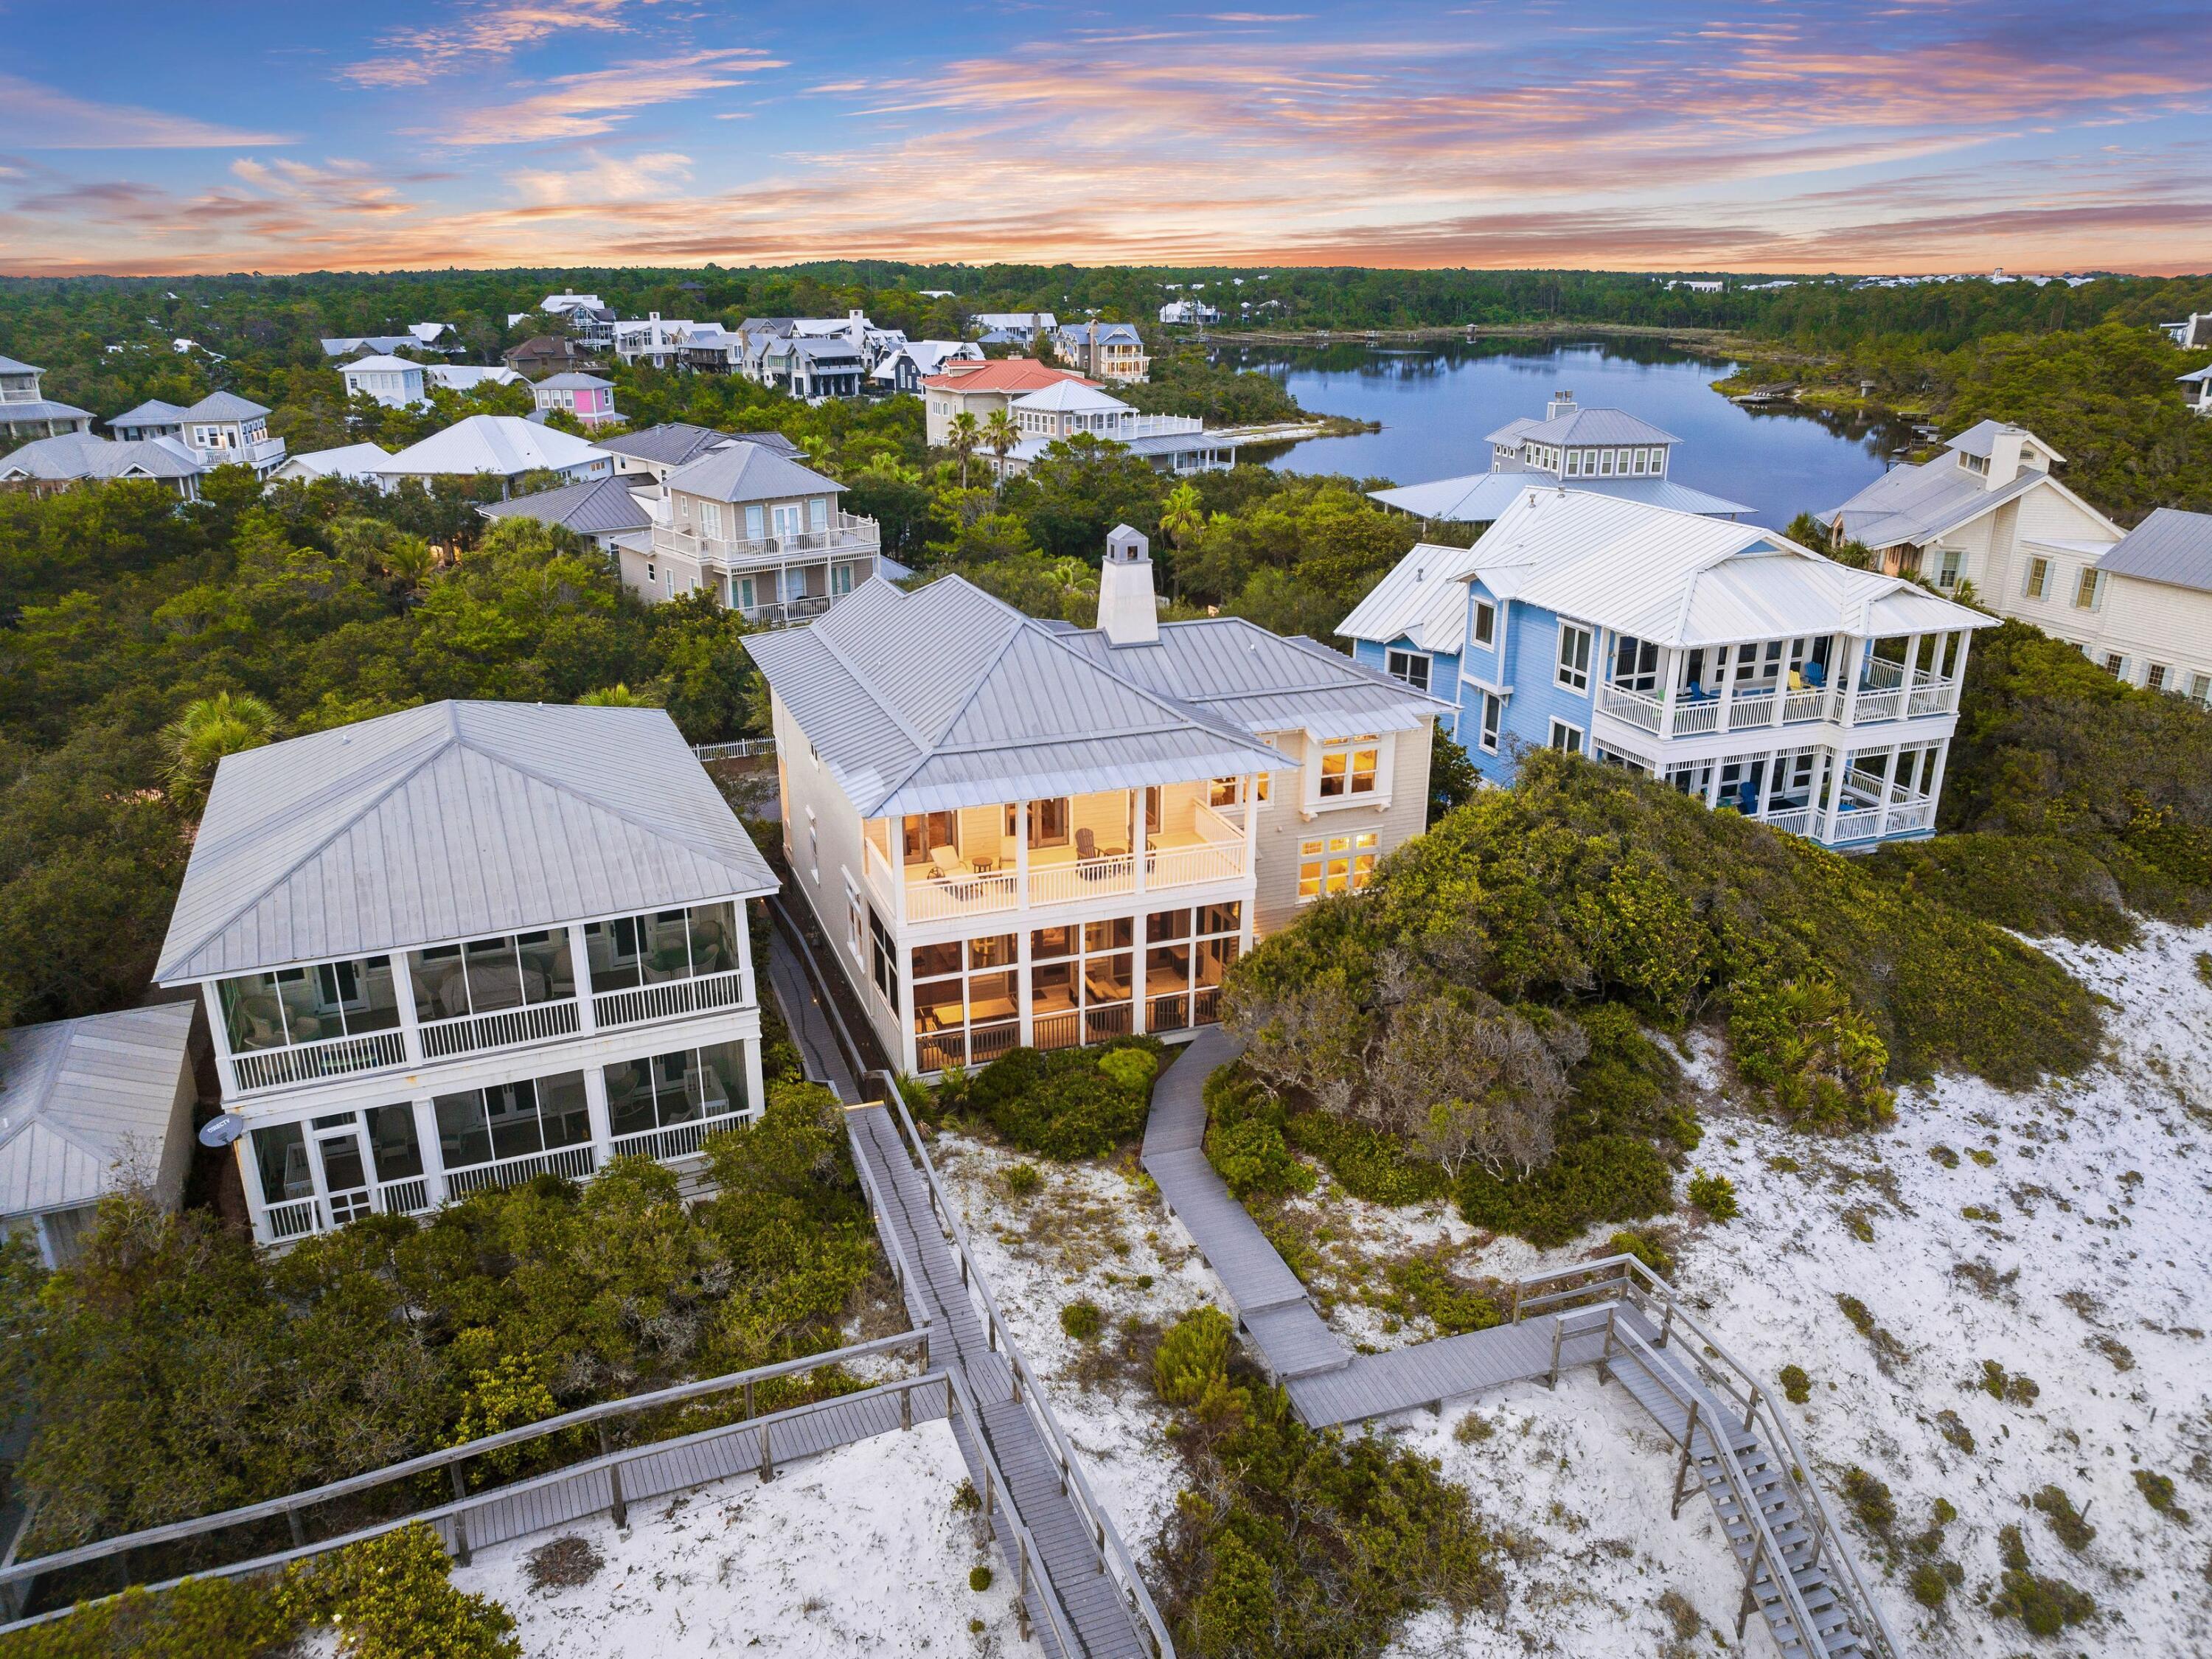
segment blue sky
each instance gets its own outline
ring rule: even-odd
[[[2212,68],[2203,3],[2150,3],[1603,0],[1220,10],[1160,6],[715,4],[707,0],[460,0],[452,4],[0,3],[0,271],[270,270],[532,264],[741,264],[860,255],[927,259],[1902,270],[2212,268]]]

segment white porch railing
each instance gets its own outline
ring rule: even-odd
[[[1243,848],[1241,841],[1235,842],[1209,842],[1190,846],[1150,850],[1146,854],[1146,888],[1178,886],[1232,879],[1243,873]]]
[[[1933,821],[1935,804],[1923,798],[1892,804],[1884,832],[1892,835],[1909,832],[1929,827]]]
[[[445,1182],[450,1197],[457,1199],[488,1188],[521,1184],[547,1172],[578,1180],[588,1178],[596,1168],[595,1149],[588,1144],[509,1158],[447,1171]]]
[[[1784,810],[1768,814],[1764,821],[1771,828],[1780,831],[1802,836],[1808,834],[1814,817],[1814,810],[1810,805]]]
[[[739,1125],[746,1120],[742,1111],[732,1111],[708,1117],[614,1138],[611,1144],[613,1156],[643,1156],[659,1162],[697,1156],[707,1136]]]
[[[1673,732],[1676,737],[1712,733],[1718,729],[1719,702],[1716,699],[1680,702],[1674,711]]]
[[[575,1034],[580,1029],[578,1005],[572,998],[483,1014],[460,1017],[423,1024],[419,1030],[425,1057],[433,1058],[546,1040]]]
[[[234,1072],[241,1092],[404,1064],[407,1057],[403,1031],[395,1030],[326,1039],[278,1048],[240,1054],[234,1057]]]
[[[728,971],[598,994],[593,997],[594,1020],[599,1028],[605,1029],[738,1006],[743,1002],[744,988],[742,971]]]
[[[1601,687],[1600,709],[1655,735],[1662,730],[1664,716],[1664,706],[1656,696],[1608,684]]]
[[[375,1206],[379,1211],[387,1213],[410,1215],[425,1211],[430,1206],[428,1176],[418,1176],[381,1186],[376,1189]]]
[[[266,1224],[272,1239],[279,1242],[304,1237],[321,1230],[321,1210],[319,1200],[310,1197],[268,1206],[265,1211]]]
[[[803,531],[783,536],[714,538],[665,526],[655,526],[652,538],[656,548],[725,565],[777,562],[802,556],[879,550],[880,532],[878,521],[866,516],[837,513],[823,529]]]
[[[1032,904],[1054,904],[1130,892],[1134,890],[1134,859],[1126,854],[1030,868],[1030,899]]]
[[[1908,718],[1952,712],[1955,708],[1960,682],[1954,679],[1917,684],[1911,692]]]
[[[1789,691],[1785,696],[1783,718],[1784,725],[1799,724],[1822,720],[1827,716],[1830,694],[1825,688],[1808,688],[1804,690]]]
[[[1776,721],[1778,690],[1771,682],[1751,690],[1738,690],[1729,702],[1728,728],[1731,731],[1770,726]]]
[[[1905,692],[1899,685],[1885,690],[1860,691],[1854,706],[1853,725],[1863,725],[1880,723],[1899,718],[1904,706]]]
[[[987,914],[1016,908],[1019,896],[1018,874],[1012,871],[996,871],[988,873],[934,875],[907,881],[906,914],[910,921],[923,921],[956,916]]]

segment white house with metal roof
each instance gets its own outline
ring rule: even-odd
[[[2212,416],[2212,364],[2200,368],[2177,377],[2178,381],[2187,387],[2187,406],[2200,416]]]
[[[31,439],[88,431],[92,419],[91,412],[45,398],[42,388],[43,368],[0,355],[0,445]]]
[[[1364,887],[1377,860],[1423,827],[1434,702],[1308,640],[1283,639],[1237,618],[1160,623],[1144,538],[1122,526],[1109,541],[1097,630],[1035,621],[954,576],[910,593],[872,580],[813,624],[747,641],[771,691],[786,842],[794,875],[896,1063],[920,1073],[987,1062],[1019,1044],[1052,1049],[1143,1031],[1170,1036],[1217,1021],[1222,975],[1253,941],[1323,895]]]
[[[193,1109],[197,1097],[191,1042],[198,1005],[183,1000],[0,1031],[0,1234],[28,1233],[49,1269],[72,1262],[103,1196],[127,1189],[143,1191],[164,1208],[174,1210],[181,1200],[191,1158]]]
[[[1065,377],[1012,398],[1007,406],[1021,439],[1004,459],[1003,475],[1013,477],[1027,471],[1053,444],[1085,435],[1121,446],[1159,471],[1180,476],[1202,471],[1229,470],[1235,465],[1237,440],[1206,428],[1200,418],[1143,414],[1084,379]]]
[[[623,580],[650,601],[705,588],[715,592],[725,605],[759,622],[784,623],[816,616],[877,573],[881,553],[877,521],[845,512],[837,504],[845,487],[767,443],[739,440],[715,442],[665,476],[662,500],[651,505],[654,521],[650,532],[620,538]]]
[[[342,365],[339,370],[348,398],[364,395],[386,408],[408,408],[428,403],[426,366],[391,355],[382,354],[361,356]]]
[[[1094,319],[1085,323],[1064,325],[1053,332],[1054,355],[1087,376],[1123,382],[1143,382],[1148,379],[1149,360],[1140,332],[1133,323],[1103,323]]]
[[[1555,392],[1541,421],[1522,416],[1487,435],[1492,458],[1487,471],[1370,492],[1374,500],[1425,522],[1486,524],[1497,520],[1530,483],[1564,483],[1575,489],[1679,511],[1732,520],[1752,512],[1750,506],[1692,488],[1672,477],[1677,437],[1621,409],[1577,405],[1571,391]]]
[[[395,488],[402,479],[460,476],[495,477],[501,480],[503,495],[511,493],[514,484],[528,472],[551,471],[573,483],[613,476],[613,457],[584,440],[519,416],[478,415],[468,416],[394,454],[372,468],[386,489]]]
[[[207,470],[179,440],[173,436],[130,441],[105,441],[87,431],[74,431],[30,441],[0,458],[0,484],[45,494],[80,483],[127,479],[151,480],[167,484],[185,501],[198,499],[199,481]]]
[[[272,482],[295,481],[308,483],[325,478],[337,478],[371,484],[381,483],[375,469],[391,458],[391,453],[377,444],[363,442],[294,454],[271,473]]]
[[[2212,707],[2212,514],[2160,507],[2097,556],[2087,584],[2088,602],[2066,635],[2117,678],[2148,689],[2186,696],[2203,706]]]
[[[777,883],[664,711],[448,701],[227,757],[219,766],[155,973],[164,986],[198,986],[204,998],[256,1238],[279,1243],[375,1212],[414,1214],[486,1187],[515,1184],[547,1172],[583,1180],[618,1156],[640,1155],[690,1170],[706,1134],[748,1121],[763,1105],[757,993],[744,907]]]
[[[1340,626],[1364,662],[1458,701],[1457,737],[1482,775],[1509,782],[1525,749],[1562,748],[1662,778],[1685,792],[1837,848],[1932,834],[1970,636],[1995,621],[1905,580],[1848,568],[1763,529],[1553,485],[1524,485],[1522,495],[1468,550],[1419,545]],[[1455,684],[1443,684],[1424,645],[1454,647]],[[1462,619],[1446,622],[1455,589]]]
[[[2065,459],[2027,429],[1985,419],[1948,441],[1941,455],[1920,465],[1897,467],[1821,517],[1837,545],[1854,540],[1868,547],[1882,573],[1923,578],[1947,593],[1969,584],[1975,602],[2086,647],[2096,632],[2096,564],[2124,533],[2119,526],[2061,483],[2051,470]]]
[[[252,466],[259,477],[266,477],[284,462],[287,441],[268,435],[265,421],[271,410],[230,392],[218,391],[185,407],[151,399],[107,422],[116,438],[125,442],[171,439],[204,469],[228,464]]]

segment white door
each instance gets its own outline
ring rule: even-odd
[[[316,1146],[328,1199],[331,1224],[342,1225],[371,1212],[372,1206],[366,1157],[356,1123],[317,1135]]]
[[[771,508],[772,533],[781,544],[788,545],[791,539],[799,536],[805,528],[803,508],[798,503],[776,505]]]

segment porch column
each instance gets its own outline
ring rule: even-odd
[[[1720,778],[1723,769],[1723,757],[1716,756],[1711,759],[1709,775],[1704,793],[1705,803],[1709,810],[1717,808]]]
[[[1660,653],[1656,688],[1660,702],[1656,735],[1662,743],[1673,738],[1676,709],[1680,700],[1677,682],[1680,654],[1674,647],[1663,647]]]
[[[250,1125],[232,1146],[240,1166],[243,1194],[248,1204],[250,1221],[256,1243],[265,1244],[273,1242],[267,1219],[268,1200],[261,1182],[259,1164],[252,1150],[254,1127]]]
[[[1912,690],[1918,678],[1918,656],[1924,635],[1916,632],[1907,636],[1899,717],[1904,719],[1910,718]]]
[[[433,1208],[449,1201],[442,1158],[442,1146],[436,1120],[434,1100],[428,1098],[412,1100],[410,1103],[418,1147],[423,1162],[428,1201]]]
[[[229,1048],[229,1034],[222,1007],[217,985],[214,981],[201,983],[209,1021],[211,1044],[218,1066],[221,1092],[225,1104],[234,1103],[239,1091],[234,1060]]]
[[[1844,784],[1849,770],[1850,751],[1842,746],[1828,751],[1828,787],[1818,816],[1820,825],[1820,838],[1824,844],[1833,844],[1837,831],[1837,822],[1843,806]]]
[[[1030,852],[1029,813],[1030,801],[1024,799],[1014,804],[1015,868],[1017,876],[1017,909],[1024,912],[1030,906]]]
[[[1936,811],[1940,805],[1941,793],[1948,763],[1948,756],[1951,740],[1948,736],[1937,744],[1935,750],[1935,765],[1927,792],[1929,806],[1929,827],[1932,832]]]
[[[588,954],[584,926],[580,923],[572,923],[567,927],[574,977],[580,1035],[593,1035],[597,1030],[594,999],[591,987]],[[750,952],[741,949],[741,956],[749,957]],[[741,992],[750,987],[741,985]]]
[[[1838,672],[1841,676],[1842,701],[1839,714],[1840,723],[1847,726],[1855,724],[1859,682],[1862,641],[1856,636],[1843,637],[1843,650]]]
[[[1262,775],[1252,774],[1243,779],[1244,804],[1243,820],[1243,876],[1253,877],[1256,871],[1256,817],[1261,804],[1257,795]]]
[[[1717,714],[1716,732],[1725,732],[1729,729],[1735,677],[1737,647],[1723,646],[1717,648],[1722,682]]]
[[[1879,840],[1886,836],[1892,806],[1895,799],[1897,778],[1903,750],[1893,745],[1887,753],[1881,788],[1880,806],[1876,821],[1875,838]]]
[[[1146,791],[1139,786],[1126,792],[1128,806],[1129,840],[1133,866],[1133,892],[1141,896],[1146,890],[1149,830],[1146,806]],[[1164,802],[1163,799],[1163,817],[1164,814]]]
[[[423,1064],[424,1054],[419,1027],[417,1003],[406,951],[393,950],[390,957],[395,997],[400,1018],[404,1051],[410,1063],[417,1066]]]
[[[1133,1034],[1145,1034],[1148,1029],[1149,998],[1146,971],[1147,940],[1147,913],[1140,907],[1133,920],[1132,932],[1131,1005],[1131,1030]]]
[[[1952,678],[1954,683],[1954,688],[1949,700],[1948,707],[1954,712],[1959,708],[1962,696],[1964,675],[1973,633],[1972,629],[1960,629],[1959,632],[1959,643]]]
[[[1022,1047],[1034,1048],[1034,1013],[1031,975],[1032,965],[1031,930],[1024,926],[1018,932],[1016,960],[1018,976],[1016,996],[1018,1020],[1018,1042]],[[1026,860],[1025,853],[1020,860],[1024,869],[1024,886]]]
[[[585,1065],[583,1073],[588,1121],[594,1152],[594,1169],[603,1170],[613,1154],[611,1124],[603,1066],[595,1063]]]
[[[1780,758],[1784,751],[1778,747],[1768,753],[1765,761],[1760,793],[1759,819],[1763,822],[1771,817],[1772,802],[1778,789]],[[1778,702],[1784,693],[1778,690]]]

